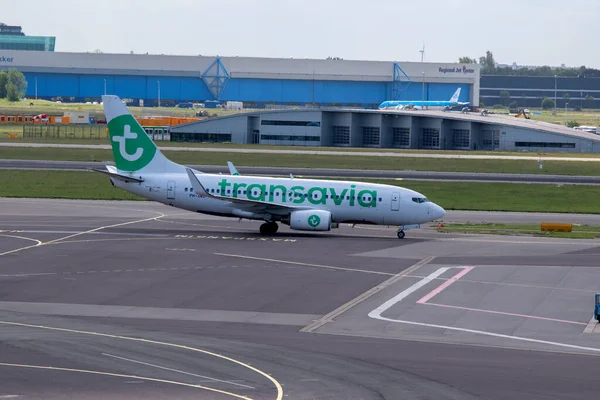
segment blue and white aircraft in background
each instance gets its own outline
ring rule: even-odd
[[[458,106],[462,108],[470,104],[469,102],[458,102],[461,90],[459,87],[449,101],[422,101],[418,100],[414,101],[408,101],[404,100],[400,101],[385,101],[378,106],[379,110],[392,110],[415,109],[421,109],[425,107],[441,107],[446,110],[448,110],[452,107]]]

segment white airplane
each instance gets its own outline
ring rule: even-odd
[[[278,222],[288,225],[291,229],[305,231],[330,231],[341,223],[390,225],[399,226],[397,238],[405,238],[404,230],[417,228],[422,224],[441,218],[445,215],[445,210],[416,191],[391,185],[344,181],[265,177],[255,176],[241,176],[231,163],[231,175],[213,174],[204,173],[170,161],[160,151],[117,96],[102,96],[115,163],[115,166],[106,166],[106,170],[95,170],[109,176],[114,186],[154,201],[191,211],[211,215],[265,221],[260,227],[261,234],[274,234],[278,229]]]

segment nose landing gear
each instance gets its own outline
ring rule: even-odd
[[[269,235],[274,234],[278,231],[278,225],[277,223],[270,221],[272,222],[267,222],[262,224],[260,227],[260,233],[265,235]]]
[[[397,236],[399,239],[403,239],[405,236],[405,232],[401,229],[397,231]]]

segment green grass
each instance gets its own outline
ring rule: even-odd
[[[600,163],[594,162],[560,161],[544,161],[544,169],[540,170],[536,160],[460,159],[395,157],[313,155],[291,154],[277,154],[173,151],[165,149],[165,155],[176,162],[189,165],[225,165],[228,160],[233,162],[241,169],[246,166],[301,167],[317,168],[401,170],[471,172],[546,174],[595,176],[600,174]],[[106,149],[29,148],[9,148],[0,146],[0,159],[75,161],[113,161],[111,150]]]
[[[518,212],[580,213],[600,214],[600,205],[597,200],[600,195],[600,186],[568,185],[563,186],[540,184],[505,183],[460,182],[415,181],[395,181],[396,185],[401,186],[415,190],[425,195],[432,201],[449,210],[513,211]],[[376,183],[390,184],[390,180],[364,180]]]
[[[600,187],[592,186],[566,186],[558,187],[553,185],[462,182],[434,182],[412,181],[363,180],[378,183],[393,184],[413,189],[426,195],[430,199],[448,210],[472,210],[505,211],[581,213],[600,213],[600,206],[597,201],[600,196]],[[0,170],[0,197],[11,197],[58,198],[81,199],[127,200],[135,200],[140,198],[122,190],[113,188],[106,176],[93,172]]]
[[[581,125],[600,126],[600,110],[590,109],[585,109],[581,111],[577,111],[569,110],[565,112],[564,108],[558,108],[556,114],[557,115],[552,115],[552,110],[545,110],[534,108],[529,108],[532,113],[530,119],[562,125],[565,125],[565,120],[570,121],[576,121]],[[500,114],[508,114],[509,108],[503,108],[485,107],[492,112]],[[542,114],[533,114],[533,112],[539,112]],[[513,114],[510,118],[515,118]]]
[[[578,225],[573,225],[572,232],[555,232],[541,231],[540,225],[519,225],[497,224],[446,224],[438,228],[438,232],[451,233],[484,234],[511,235],[529,235],[545,237],[575,238],[580,239],[591,239],[600,237],[600,227],[596,226]]]
[[[58,198],[65,199],[110,200],[143,200],[142,198],[120,189],[114,188],[106,176],[95,172],[53,171],[32,171],[10,170],[0,170],[0,197]]]

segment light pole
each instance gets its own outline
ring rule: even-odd
[[[555,76],[555,94],[554,98],[555,102],[555,108],[557,108],[557,76],[555,73],[554,78]]]
[[[158,89],[158,106],[160,109],[160,81],[157,81]]]
[[[104,80],[104,95],[108,94],[107,93],[107,83],[105,78]]]
[[[568,108],[568,103],[565,103],[565,126],[567,126],[568,116],[567,118]]]
[[[422,72],[422,101],[421,105],[423,111],[424,109],[424,86],[425,72]]]

